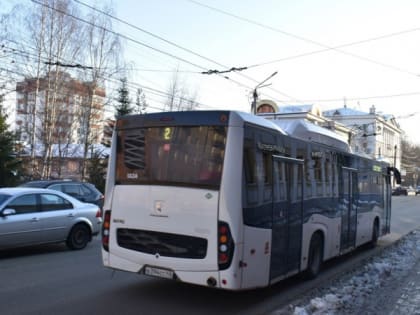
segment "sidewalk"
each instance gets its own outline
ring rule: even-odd
[[[287,314],[300,315],[352,315],[356,314],[371,315],[405,315],[420,314],[420,229],[399,239],[400,235],[392,234],[380,240],[384,249],[378,256],[372,257],[349,273],[334,280],[325,287],[315,290],[306,297],[301,297],[293,303],[285,308],[274,311],[271,315],[283,315]]]
[[[406,278],[403,285],[395,289],[398,293],[398,298],[395,302],[395,306],[393,308],[389,313],[390,315],[413,314],[420,314],[420,260],[417,260],[416,264],[413,267]],[[419,250],[419,248],[416,249]]]

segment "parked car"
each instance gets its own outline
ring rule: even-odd
[[[29,181],[19,186],[22,187],[29,187],[46,188],[55,190],[60,191],[69,195],[83,202],[92,203],[98,205],[102,209],[104,201],[104,196],[93,184],[85,182],[74,181],[64,180],[37,180],[35,181]]]
[[[415,192],[416,195],[420,194],[420,186],[417,186]]]
[[[82,249],[86,246],[93,236],[99,233],[102,221],[101,209],[96,205],[84,203],[68,195],[58,191],[40,188],[15,187],[13,188],[0,188],[0,249],[6,249],[48,243],[65,242],[69,248],[77,250]]]
[[[407,196],[408,195],[408,191],[407,188],[400,186],[397,187],[392,190],[392,195],[398,196],[401,195]]]

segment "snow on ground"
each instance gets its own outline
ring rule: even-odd
[[[355,270],[348,274],[336,280],[327,287],[318,289],[315,293],[315,296],[311,296],[301,299],[296,303],[285,308],[273,312],[272,315],[279,315],[288,314],[299,315],[352,314],[357,313],[367,305],[374,303],[379,288],[386,286],[386,283],[391,284],[393,289],[397,280],[407,275],[411,270],[420,256],[420,231],[414,231],[403,238],[393,245],[383,250],[381,254],[372,258]],[[376,293],[374,297],[372,293]]]

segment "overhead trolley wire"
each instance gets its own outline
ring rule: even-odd
[[[282,30],[262,23],[248,18],[242,17],[238,15],[213,7],[195,0],[186,0],[197,5],[240,20],[284,35],[306,42],[325,48],[323,50],[312,52],[302,54],[268,62],[256,64],[252,66],[248,66],[248,68],[253,67],[264,65],[286,60],[297,58],[328,51],[335,51],[340,53],[346,55],[368,62],[387,68],[391,69],[418,77],[420,75],[414,72],[381,62],[362,56],[345,51],[340,49],[341,48],[362,43],[369,41],[378,40],[387,37],[396,36],[404,33],[418,31],[420,28],[415,28],[408,30],[394,33],[376,38],[361,41],[337,46],[330,46],[314,40],[310,39],[288,32]]]
[[[202,74],[216,74],[237,84],[248,89],[252,89],[252,87],[245,85],[234,80],[229,77],[222,75],[226,73],[233,72],[255,83],[258,83],[258,80],[239,72],[247,69],[247,67],[229,67],[220,63],[219,62],[202,55],[182,46],[153,33],[137,26],[96,8],[89,5],[79,0],[74,1],[93,10],[107,16],[133,28],[149,35],[160,40],[177,48],[185,51],[193,55],[215,64],[225,69],[226,70],[213,70],[203,69]],[[269,89],[273,91],[288,98],[295,99],[295,98],[282,92],[272,88]]]

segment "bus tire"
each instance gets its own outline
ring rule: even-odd
[[[369,243],[369,247],[371,248],[375,248],[377,246],[379,235],[379,223],[377,219],[374,222],[372,230],[372,237],[370,242]]]
[[[85,248],[90,240],[91,240],[91,233],[90,228],[85,224],[81,223],[74,225],[70,232],[67,238],[66,243],[66,244],[70,249],[75,250],[79,250]]]
[[[320,272],[323,260],[323,239],[321,233],[314,233],[311,239],[308,255],[308,264],[307,268],[305,272],[305,279],[312,279],[316,278],[319,273]]]

